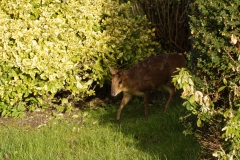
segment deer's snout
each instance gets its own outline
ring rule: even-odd
[[[111,95],[115,97],[117,95],[115,91],[113,89],[111,92]]]

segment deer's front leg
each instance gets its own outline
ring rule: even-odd
[[[119,121],[120,119],[121,112],[124,106],[131,100],[132,96],[133,95],[124,92],[123,94],[123,98],[121,102],[120,106],[117,113],[116,119]]]

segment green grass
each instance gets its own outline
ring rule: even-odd
[[[89,109],[79,112],[80,117],[77,119],[57,119],[51,120],[47,125],[37,129],[17,127],[13,125],[0,125],[0,160],[7,156],[12,160],[44,160],[55,160],[59,159],[66,160],[75,160],[79,159],[88,160],[137,160],[135,159],[144,160],[160,159],[175,160],[194,160],[199,159],[200,148],[198,143],[194,140],[192,136],[186,136],[182,135],[183,127],[179,122],[179,118],[184,111],[180,104],[172,104],[167,113],[163,113],[163,109],[159,106],[153,106],[149,107],[149,119],[145,122],[144,115],[144,111],[143,106],[140,100],[136,99],[123,109],[121,123],[115,122],[116,106],[108,106],[104,108],[99,108],[95,110]]]

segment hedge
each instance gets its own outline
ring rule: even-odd
[[[64,1],[56,0],[0,0],[0,72],[1,76],[0,81],[0,112],[1,116],[14,116],[19,117],[23,116],[26,110],[34,110],[39,107],[44,108],[51,107],[54,96],[59,90],[66,90],[71,92],[71,96],[75,98],[83,98],[94,94],[94,89],[97,85],[101,87],[108,78],[107,66],[110,65],[116,66],[128,62],[128,66],[135,64],[138,60],[155,53],[154,49],[158,44],[152,41],[154,34],[149,23],[144,16],[133,16],[131,12],[131,3],[120,4],[115,1],[87,0],[89,1],[69,0]],[[62,101],[71,107],[67,98]]]

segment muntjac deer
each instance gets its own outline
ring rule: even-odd
[[[175,92],[175,89],[171,83],[172,77],[176,72],[176,68],[180,68],[185,67],[186,63],[185,57],[180,54],[159,54],[161,55],[154,56],[147,58],[131,68],[127,70],[123,71],[119,71],[110,67],[109,66],[112,76],[111,93],[112,97],[117,95],[123,91],[123,98],[117,113],[116,120],[120,120],[121,111],[125,105],[129,102],[133,95],[140,96],[144,96],[145,118],[148,119],[148,101],[149,93],[153,90],[157,88],[161,87],[168,91],[170,94],[169,98],[165,106],[165,113],[169,106]]]

